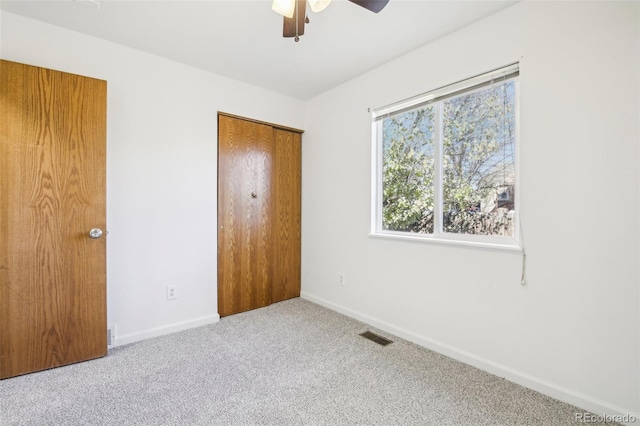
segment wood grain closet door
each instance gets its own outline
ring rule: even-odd
[[[106,82],[94,79],[1,60],[0,65],[0,379],[104,356],[107,350],[106,335],[106,285],[105,238],[91,239],[88,234],[91,228],[105,229],[106,221],[105,155],[106,151]]]
[[[272,303],[300,296],[300,285],[301,263],[300,259],[301,247],[301,133],[279,129],[275,129],[273,187],[273,223],[274,263],[274,276],[272,286]]]
[[[218,121],[218,300],[219,315],[225,316],[269,305],[271,301],[271,283],[272,277],[271,210],[272,152],[273,128],[267,125],[226,116],[219,114]]]

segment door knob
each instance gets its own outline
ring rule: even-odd
[[[257,194],[254,192],[252,192],[251,195],[252,198],[257,198]]]
[[[102,237],[103,236],[103,232],[101,229],[97,228],[94,228],[89,231],[89,237],[92,239],[98,239]]]

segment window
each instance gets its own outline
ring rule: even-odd
[[[517,103],[519,67],[515,64],[419,96],[393,105],[373,111],[374,171],[372,234],[458,242],[494,246],[517,247],[518,238],[516,208],[517,203],[516,168]]]

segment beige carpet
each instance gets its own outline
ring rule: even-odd
[[[261,309],[224,318],[216,324],[116,348],[102,359],[0,381],[0,424],[5,425],[450,425],[576,425],[575,414],[584,411],[377,330],[308,301],[293,299]],[[395,342],[382,347],[358,335],[365,330],[373,330]]]

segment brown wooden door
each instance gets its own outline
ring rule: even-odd
[[[280,129],[274,129],[274,138],[273,193],[273,223],[274,265],[272,289],[272,303],[300,296],[300,283],[301,265],[300,261],[301,243],[301,133]]]
[[[106,289],[105,238],[92,239],[87,235],[92,228],[105,229],[106,82],[94,79],[1,60],[0,65],[0,379],[104,356],[106,352]]]
[[[273,125],[223,114],[219,114],[218,155],[218,299],[219,315],[225,316],[261,307],[300,295],[300,250],[301,130],[277,127]]]
[[[271,258],[271,213],[272,146],[273,130],[270,126],[254,122],[219,115],[218,120],[218,298],[219,315],[225,316],[269,305],[271,301],[272,265]]]

